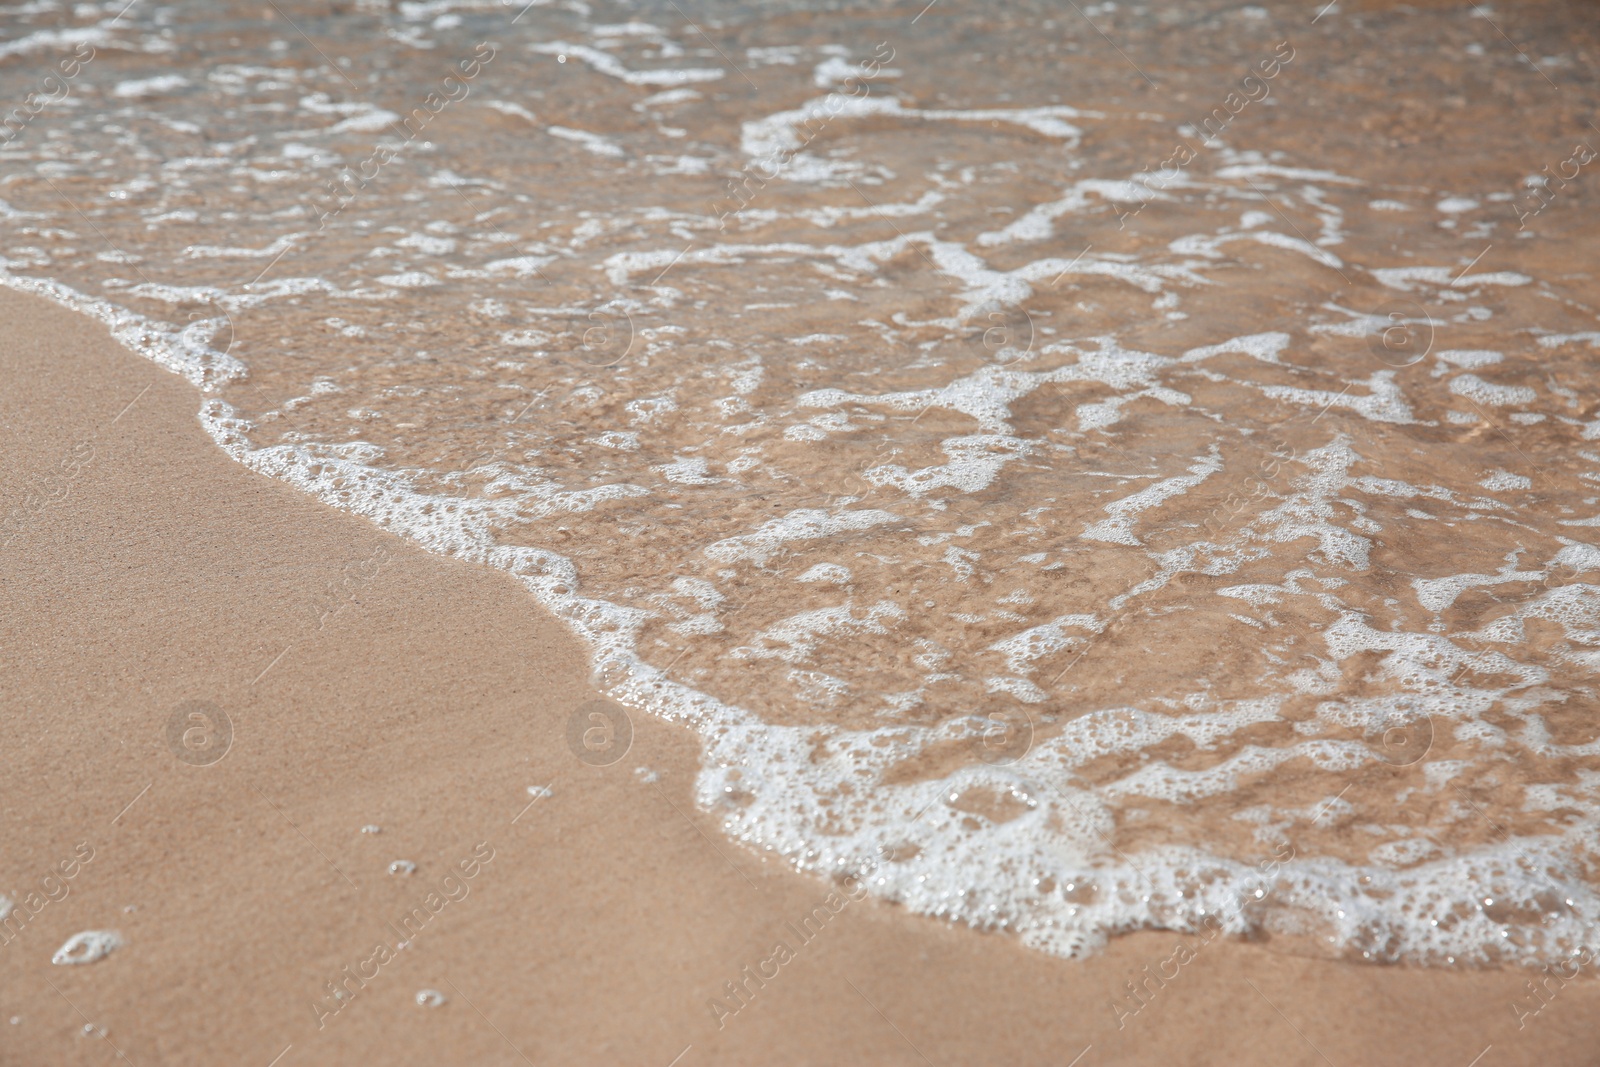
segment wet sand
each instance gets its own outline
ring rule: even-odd
[[[1286,947],[1148,933],[1122,937],[1087,961],[1052,959],[995,936],[908,915],[735,847],[689,798],[698,750],[691,733],[634,715],[632,751],[608,768],[580,763],[567,743],[571,714],[595,696],[585,651],[506,574],[435,556],[231,462],[200,429],[194,388],[118,347],[101,326],[28,296],[0,291],[0,485],[7,507],[31,507],[0,556],[0,703],[7,709],[0,892],[40,906],[0,947],[0,1059],[9,1064],[682,1064],[1440,1064],[1593,1064],[1600,986],[1578,979],[1517,1027],[1529,972],[1365,966],[1296,956]],[[210,701],[232,720],[232,747],[214,764],[182,763],[167,746],[168,717],[188,700]],[[117,930],[124,944],[93,964],[53,966],[50,956],[76,931]],[[83,843],[93,851],[68,880],[43,883]],[[316,1006],[334,980],[355,991],[338,1012]],[[725,992],[747,966],[772,978],[747,980],[744,1005]],[[1134,1014],[1123,985],[1132,979],[1152,991]],[[440,1008],[415,1003],[426,988],[445,994]],[[394,860],[415,861],[415,874],[389,874]],[[405,932],[412,944],[373,967]],[[432,908],[402,932],[393,923]]]

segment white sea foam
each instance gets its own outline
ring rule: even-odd
[[[1531,387],[1502,385],[1487,382],[1472,374],[1463,374],[1452,379],[1449,386],[1451,392],[1478,402],[1494,406],[1502,406],[1533,403],[1537,395]]]
[[[1106,504],[1103,509],[1109,517],[1087,526],[1081,536],[1087,539],[1137,546],[1142,543],[1133,533],[1134,521],[1140,512],[1159,506],[1171,498],[1183,495],[1223,467],[1219,452],[1214,447],[1210,456],[1198,459],[1190,466],[1188,475],[1169,478],[1148,487],[1133,495]]]
[[[125,99],[136,99],[170,93],[192,85],[183,75],[170,74],[143,79],[137,79],[120,82],[111,90],[114,96]]]
[[[10,41],[0,42],[0,58],[39,52],[71,51],[74,45],[85,44],[102,48],[111,46],[113,42],[111,35],[106,28],[96,26],[54,30],[38,30]]]
[[[612,140],[596,133],[558,126],[546,127],[546,132],[555,137],[576,143],[585,150],[597,155],[621,158],[626,155],[622,147]]]
[[[1065,120],[1096,116],[1071,107],[1001,108],[964,110],[907,108],[896,98],[835,93],[808,101],[796,108],[742,123],[741,149],[749,159],[769,161],[780,168],[782,177],[789,181],[818,182],[856,171],[856,167],[803,152],[809,140],[796,131],[809,126],[821,128],[836,121],[872,117],[909,121],[967,123],[1006,123],[1074,146],[1083,131]]]
[[[225,324],[210,318],[182,328],[145,317],[110,302],[86,296],[59,282],[16,275],[0,259],[0,283],[16,290],[41,296],[98,320],[108,326],[113,337],[129,349],[177,373],[195,385],[209,387],[245,376],[244,365],[224,351],[218,351],[210,345]]]
[[[1457,269],[1446,267],[1398,267],[1373,269],[1371,273],[1383,286],[1406,292],[1414,291],[1422,284],[1471,288],[1485,285],[1504,286],[1522,286],[1531,283],[1531,277],[1515,272],[1502,271],[1477,274],[1465,274]]]
[[[537,43],[528,47],[530,51],[546,55],[569,56],[582,60],[597,72],[636,86],[675,86],[720,80],[726,75],[723,70],[712,68],[667,69],[640,71],[627,69],[615,56],[596,48],[559,41]]]

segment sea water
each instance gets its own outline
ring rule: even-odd
[[[506,570],[591,646],[596,684],[614,700],[694,729],[704,745],[696,797],[733,838],[811,872],[858,875],[878,897],[1072,956],[1135,928],[1217,929],[1345,958],[1434,964],[1561,960],[1592,941],[1600,770],[1600,459],[1594,130],[1581,109],[1597,78],[1563,10],[1141,3],[968,5],[425,2],[33,3],[0,11],[0,84],[9,113],[0,150],[0,280],[100,318],[124,344],[200,387],[199,420],[231,457],[433,550]]]

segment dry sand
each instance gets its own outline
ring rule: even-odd
[[[592,698],[585,651],[505,574],[434,556],[238,466],[213,445],[193,417],[200,400],[190,385],[118,347],[100,326],[34,298],[0,290],[0,513],[22,508],[0,560],[0,707],[4,708],[5,772],[0,781],[0,891],[39,907],[0,947],[0,1064],[52,1064],[674,1064],[1308,1064],[1596,1064],[1599,984],[1573,981],[1519,1030],[1513,1006],[1530,974],[1386,968],[1309,959],[1259,944],[1205,944],[1135,1015],[1116,1017],[1124,982],[1197,940],[1163,932],[1124,937],[1088,961],[1048,959],[999,937],[919,918],[870,900],[848,902],[804,945],[788,928],[838,890],[732,845],[689,799],[697,745],[689,733],[635,716],[632,752],[609,768],[581,764],[566,742],[571,713]],[[208,700],[228,713],[235,736],[225,757],[211,765],[187,765],[168,751],[167,719],[184,700]],[[492,850],[492,860],[447,884],[417,934],[334,1015],[315,1008],[328,983],[402,939],[394,926],[458,867]],[[745,968],[769,959],[781,939],[794,956],[719,1025],[708,1005]],[[51,956],[75,931],[118,930],[125,944],[95,964],[52,965]],[[93,852],[68,881],[42,881],[83,844]],[[442,1007],[417,1006],[421,989],[442,991]],[[387,872],[400,859],[417,863],[411,876]]]

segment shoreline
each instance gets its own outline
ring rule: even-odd
[[[7,530],[0,577],[9,604],[0,638],[10,723],[0,890],[15,899],[43,885],[47,900],[0,949],[0,1045],[16,1063],[196,1063],[497,1062],[792,1063],[1209,1063],[1590,1063],[1598,985],[1578,979],[1557,987],[1535,1016],[1516,1014],[1538,972],[1429,970],[1317,960],[1246,943],[1158,932],[1118,936],[1096,957],[1067,961],[1024,950],[1010,939],[911,915],[866,896],[832,912],[825,900],[847,891],[741,849],[690,798],[700,748],[693,732],[633,713],[627,758],[596,767],[572,748],[572,722],[596,700],[586,650],[508,574],[427,552],[230,460],[200,428],[194,387],[116,344],[100,322],[7,289],[0,305],[13,328],[0,346],[0,493],[33,509]],[[768,979],[763,968],[787,924],[822,902],[831,918]],[[74,933],[116,930],[123,943],[92,964],[54,965],[49,959]],[[483,843],[494,852],[459,894],[442,881]],[[94,850],[56,900],[46,885],[82,842]],[[401,950],[389,922],[420,907],[430,916]],[[747,971],[746,1001],[733,1011],[726,988]],[[324,1016],[330,983],[351,994]],[[1180,944],[1195,956],[1166,978]],[[439,1008],[415,1003],[428,990],[444,995]],[[393,958],[371,966],[380,938]],[[1128,1015],[1129,986],[1146,992]]]

